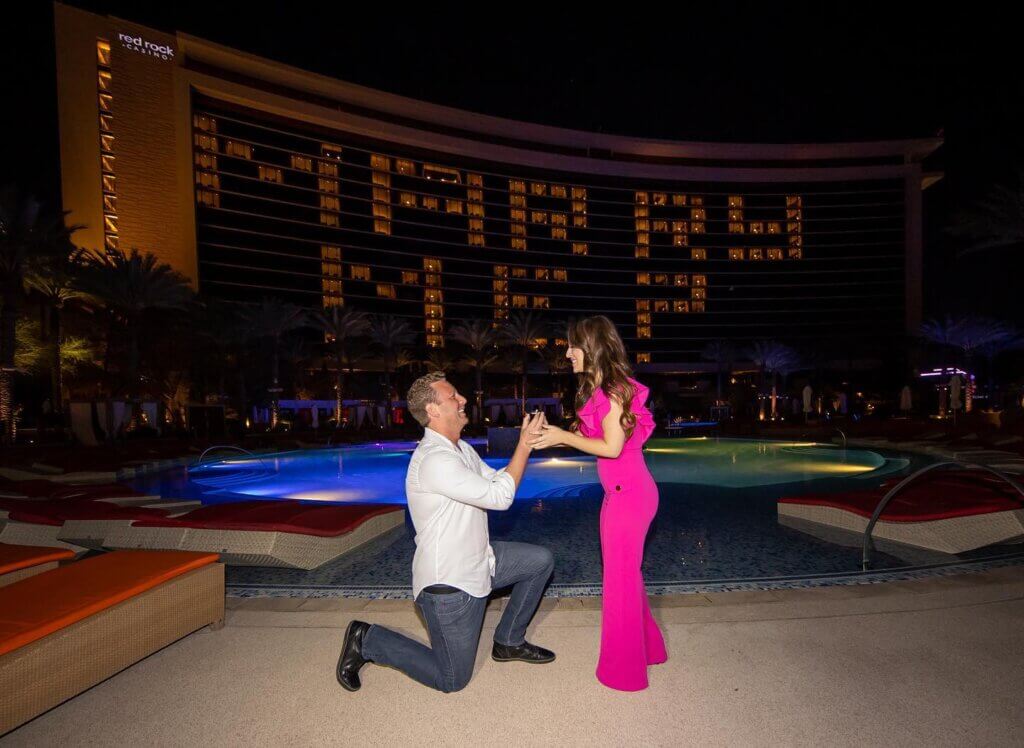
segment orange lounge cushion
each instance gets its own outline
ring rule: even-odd
[[[1005,482],[978,471],[950,471],[942,473],[930,473],[911,483],[897,494],[885,508],[880,519],[891,522],[913,522],[932,521],[1024,509],[1024,501],[1019,493]],[[850,491],[827,494],[809,494],[779,499],[780,504],[806,505],[831,507],[869,518],[883,497],[900,479],[885,481],[881,487],[859,491]]]
[[[400,505],[379,504],[313,505],[290,501],[266,501],[257,500],[207,505],[176,517],[148,518],[134,522],[132,527],[176,527],[212,530],[282,532],[324,537],[336,537],[352,531],[373,517],[402,509]]]
[[[0,655],[13,651],[192,570],[216,562],[218,554],[177,551],[138,551],[130,550],[107,553],[34,576],[0,589]]]
[[[22,569],[44,564],[73,558],[75,554],[70,549],[33,546],[28,546],[0,543],[0,574],[5,574]]]

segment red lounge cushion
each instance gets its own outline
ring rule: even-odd
[[[70,549],[33,546],[28,546],[0,543],[0,574],[4,574],[30,567],[57,561],[72,559],[75,554]]]
[[[123,507],[106,502],[98,501],[72,502],[56,500],[23,502],[23,506],[10,510],[9,515],[10,520],[43,525],[59,526],[68,520],[130,520],[145,519],[166,516],[167,510],[157,508]]]
[[[70,564],[0,588],[0,656],[106,609],[189,571],[218,561],[218,554],[173,551],[117,551]]]
[[[401,506],[380,504],[326,505],[311,505],[290,501],[245,501],[204,506],[181,516],[140,520],[132,524],[138,527],[183,527],[197,529],[251,531],[283,532],[326,537],[336,537],[352,531],[370,518],[398,510]]]
[[[970,471],[952,471],[947,473],[934,473],[926,475],[906,487],[890,501],[880,519],[895,522],[914,522],[938,520],[1015,510],[1024,508],[1024,499],[1009,485],[994,477]],[[860,491],[852,491],[827,494],[810,494],[779,499],[779,503],[833,507],[870,518],[878,504],[896,482],[888,481],[881,487]]]

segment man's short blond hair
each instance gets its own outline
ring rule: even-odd
[[[426,410],[426,406],[431,403],[438,403],[436,392],[432,385],[437,382],[447,379],[443,371],[433,371],[415,380],[410,387],[407,394],[407,406],[410,413],[422,427],[427,427],[430,417]]]

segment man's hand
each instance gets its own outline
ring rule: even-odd
[[[556,446],[565,445],[570,433],[561,428],[544,423],[536,430],[540,433],[533,434],[529,444],[532,449],[544,449]]]
[[[536,437],[536,432],[540,431],[540,425],[544,419],[544,415],[542,411],[541,413],[524,414],[519,441],[516,449],[524,449],[530,452],[530,447],[529,442]]]

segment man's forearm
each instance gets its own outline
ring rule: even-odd
[[[525,471],[527,461],[531,451],[529,447],[523,444],[518,444],[513,455],[505,469],[506,473],[512,476],[518,489]]]

